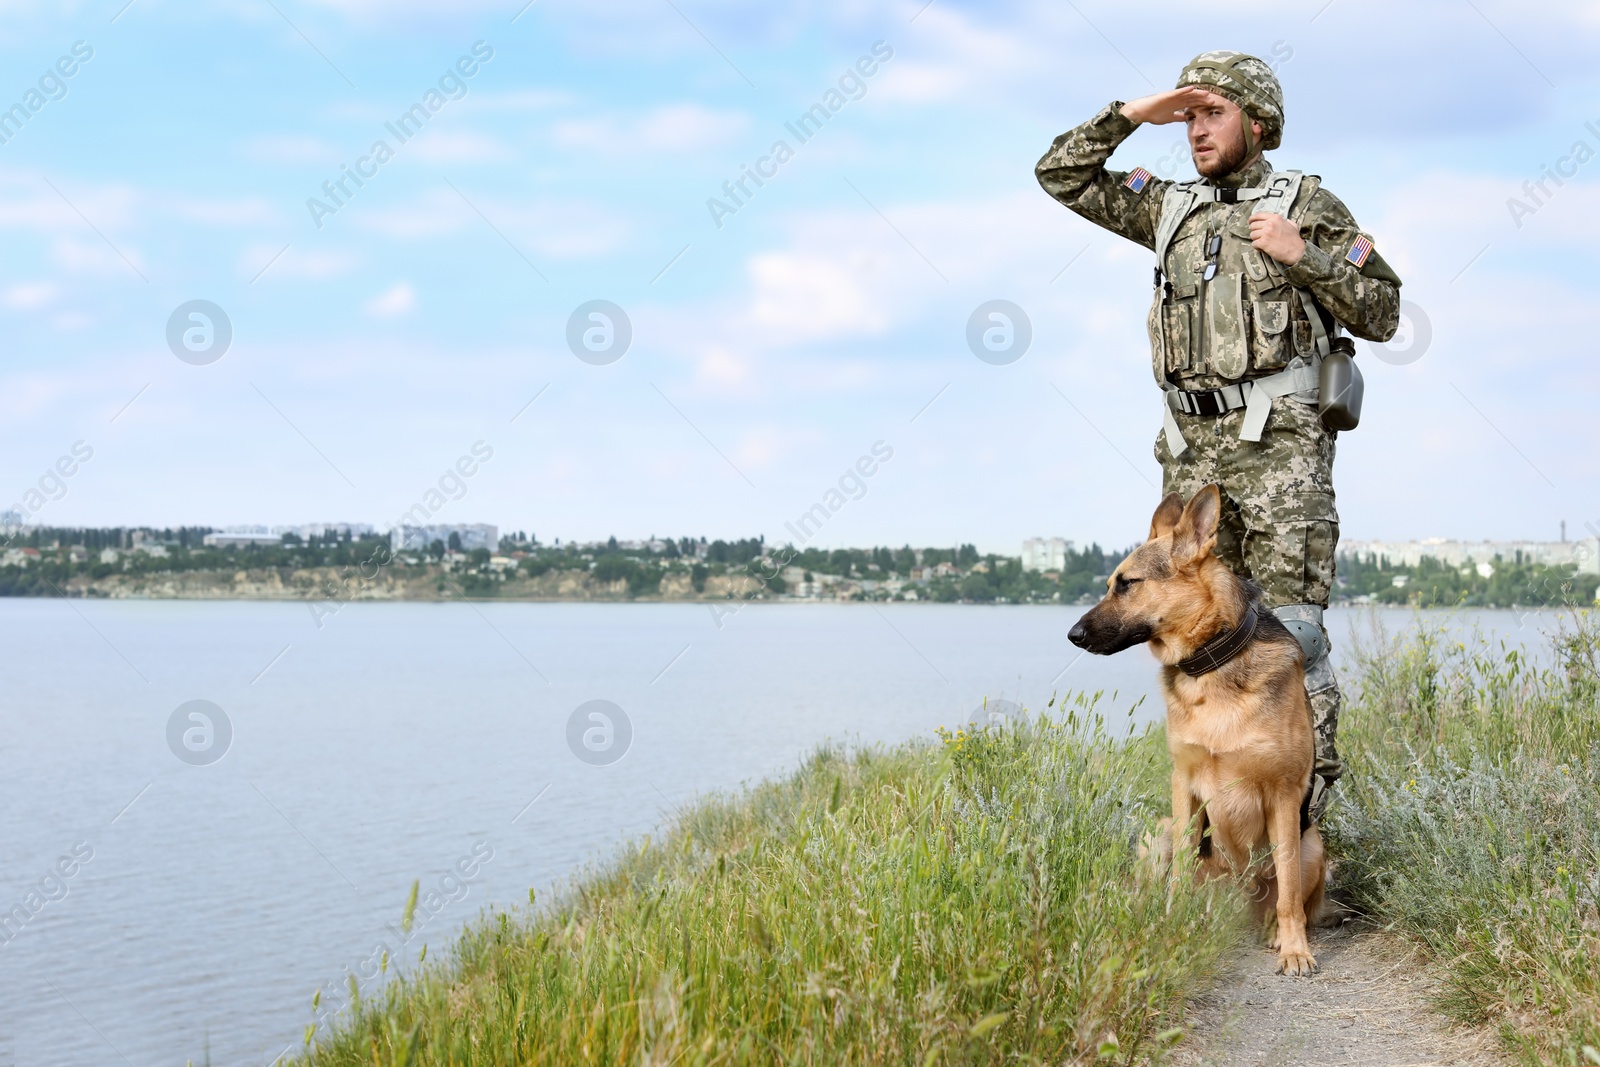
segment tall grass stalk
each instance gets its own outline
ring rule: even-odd
[[[392,981],[330,1036],[312,1039],[304,1058],[314,1065],[463,1064],[896,1064],[1132,1063],[1158,1060],[1176,1039],[1184,994],[1207,979],[1242,923],[1238,896],[1226,886],[1195,888],[1139,880],[1132,844],[1165,809],[1166,754],[1158,731],[1113,741],[1087,697],[1055,716],[954,734],[885,751],[820,750],[787,779],[695,805],[660,838],[632,843],[613,862],[578,879],[558,905],[536,913],[494,913],[466,930],[450,958]]]
[[[1503,642],[1452,639],[1442,627],[1421,622],[1410,637],[1394,637],[1377,626],[1355,650],[1357,669],[1340,735],[1350,769],[1328,829],[1341,863],[1341,880],[1358,905],[1430,948],[1444,978],[1443,1007],[1465,1022],[1496,1024],[1512,1051],[1527,1064],[1600,1064],[1600,703],[1600,618],[1585,612],[1561,617],[1546,638],[1548,656],[1536,660]]]

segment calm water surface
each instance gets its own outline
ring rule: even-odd
[[[350,604],[318,628],[304,604],[0,600],[4,742],[0,752],[0,911],[23,906],[0,950],[0,1065],[183,1064],[267,1064],[300,1041],[315,989],[344,990],[346,972],[369,973],[380,944],[409,959],[424,942],[436,953],[485,905],[520,905],[631,836],[646,833],[693,797],[789,770],[821,741],[894,742],[965,722],[986,696],[1041,707],[1054,689],[1103,689],[1114,720],[1159,716],[1152,659],[1140,648],[1109,659],[1081,657],[1064,636],[1082,608],[909,605],[754,605],[718,624],[705,605],[467,604]],[[626,756],[607,766],[583,763],[568,746],[568,719],[580,704],[600,698],[623,708],[633,730]],[[232,726],[225,756],[208,766],[186,765],[168,745],[168,721],[180,703],[214,701]],[[1448,620],[1535,646],[1550,617],[1463,611]],[[422,881],[417,933],[405,947],[396,925],[412,881]],[[1330,625],[1339,653],[1369,613],[1334,611]],[[1383,612],[1391,630],[1412,625],[1410,612]]]

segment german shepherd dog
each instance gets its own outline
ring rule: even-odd
[[[1161,682],[1167,708],[1167,739],[1172,758],[1172,815],[1157,846],[1162,865],[1171,864],[1174,840],[1181,839],[1201,878],[1232,874],[1252,881],[1259,920],[1276,911],[1277,973],[1308,976],[1318,969],[1307,939],[1307,922],[1318,919],[1324,899],[1325,863],[1321,836],[1304,814],[1315,757],[1311,713],[1304,687],[1304,656],[1298,641],[1263,604],[1259,588],[1234,574],[1214,553],[1221,504],[1218,486],[1208,484],[1186,504],[1176,492],[1165,497],[1154,513],[1148,540],[1129,555],[1109,578],[1107,595],[1072,627],[1068,639],[1088,652],[1106,656],[1145,642],[1162,665]],[[1270,848],[1272,865],[1252,863],[1254,855]]]

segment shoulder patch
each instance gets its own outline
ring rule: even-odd
[[[1141,167],[1136,167],[1127,177],[1123,184],[1136,193],[1140,193],[1152,177],[1152,173]]]
[[[1373,243],[1370,237],[1359,233],[1345,259],[1359,269],[1364,266],[1373,250]]]

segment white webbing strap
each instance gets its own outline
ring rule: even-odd
[[[1308,289],[1303,287],[1293,287],[1310,322],[1317,358],[1326,358],[1331,350],[1331,342],[1319,309],[1314,298]]]
[[[1163,383],[1163,428],[1170,456],[1176,458],[1187,449],[1187,443],[1176,422],[1173,409],[1177,401],[1177,388],[1169,383]]]
[[[1273,398],[1317,389],[1321,360],[1316,359],[1309,363],[1298,363],[1277,374],[1240,383],[1231,387],[1241,389],[1245,397],[1245,414],[1239,436],[1242,441],[1260,442],[1271,408]],[[1181,390],[1168,382],[1163,387],[1163,430],[1170,455],[1175,459],[1187,449],[1187,443],[1175,418],[1175,411],[1182,409]]]
[[[1259,442],[1271,409],[1272,399],[1294,393],[1316,389],[1318,385],[1320,359],[1309,363],[1301,363],[1277,374],[1247,382],[1249,393],[1239,436],[1244,441]]]
[[[1175,183],[1167,188],[1158,221],[1155,241],[1156,265],[1164,274],[1167,250],[1179,227],[1197,205],[1209,202],[1242,202],[1262,200],[1261,210],[1275,210],[1267,206],[1286,194],[1291,203],[1298,187],[1300,172],[1293,171],[1282,174],[1273,173],[1264,187],[1229,188],[1191,182]],[[1279,212],[1286,215],[1288,209],[1286,204]]]
[[[1176,231],[1187,216],[1202,199],[1190,183],[1177,183],[1168,187],[1163,200],[1161,213],[1158,221],[1155,242],[1156,268],[1166,274],[1166,254]]]
[[[1299,191],[1303,176],[1302,172],[1292,170],[1270,174],[1259,203],[1255,205],[1255,212],[1277,214],[1287,219]],[[1295,286],[1294,290],[1308,318],[1317,358],[1324,358],[1330,353],[1330,338],[1314,298],[1307,288]],[[1262,256],[1270,273],[1281,276],[1283,270],[1270,256]]]

